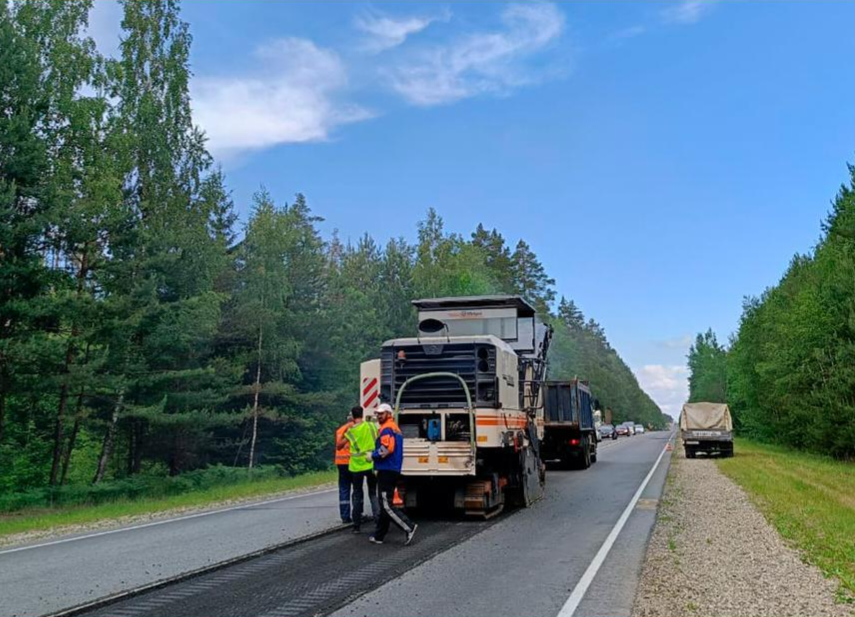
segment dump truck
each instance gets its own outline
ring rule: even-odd
[[[546,373],[546,358],[553,330],[539,319],[533,306],[520,296],[495,295],[423,299],[412,301],[418,313],[418,328],[413,337],[389,340],[382,344],[380,358],[361,363],[362,406],[371,413],[381,401],[393,405],[394,417],[403,435],[403,465],[399,493],[407,508],[446,505],[468,515],[487,518],[499,513],[506,503],[527,507],[542,496],[546,470],[540,450],[544,427],[541,385]]]
[[[733,430],[731,414],[726,404],[703,402],[697,403],[688,403],[683,406],[680,418],[681,437],[684,445],[686,458],[695,458],[698,453],[710,454],[718,454],[723,457],[733,457]]]
[[[575,379],[570,381],[546,381],[543,386],[544,422],[544,433],[542,452],[545,461],[555,461],[563,468],[588,469],[597,459],[597,433],[593,415],[594,401],[587,383]]]

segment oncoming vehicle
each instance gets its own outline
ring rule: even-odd
[[[617,436],[616,428],[611,424],[604,424],[599,427],[599,434],[602,439],[617,439],[618,435]]]
[[[634,428],[635,435],[636,434],[644,434],[645,432],[643,425],[637,424],[636,424]]]
[[[616,436],[629,436],[631,435],[629,427],[625,424],[621,424],[616,427]]]

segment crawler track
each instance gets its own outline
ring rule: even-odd
[[[216,566],[160,584],[155,588],[133,591],[120,598],[109,599],[60,613],[66,617],[81,615],[88,617],[161,617],[165,615],[180,615],[184,617],[282,617],[325,614],[399,576],[408,570],[495,524],[495,520],[485,521],[421,521],[415,542],[405,548],[402,535],[393,528],[384,545],[378,546],[367,542],[368,533],[353,534],[350,529],[337,530],[237,561]]]

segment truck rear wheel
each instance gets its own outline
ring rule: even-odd
[[[577,462],[577,468],[582,470],[590,468],[592,462],[590,444],[587,436],[583,436],[581,440],[581,456],[578,457]]]
[[[695,457],[695,452],[694,448],[686,447],[685,450],[685,454],[686,458],[690,459],[694,459]]]

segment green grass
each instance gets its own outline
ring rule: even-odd
[[[335,481],[336,470],[309,473],[292,477],[251,480],[241,483],[217,486],[170,496],[152,498],[122,499],[96,505],[86,505],[57,508],[28,508],[5,514],[0,514],[0,536],[24,532],[44,530],[70,525],[86,524],[128,516],[156,513],[178,508],[210,506],[227,500],[258,497],[286,491],[313,487]]]
[[[855,464],[737,438],[734,458],[718,460],[718,465],[725,474],[745,489],[759,508],[785,539],[801,552],[805,560],[817,566],[827,575],[837,577],[849,598],[855,597]]]

